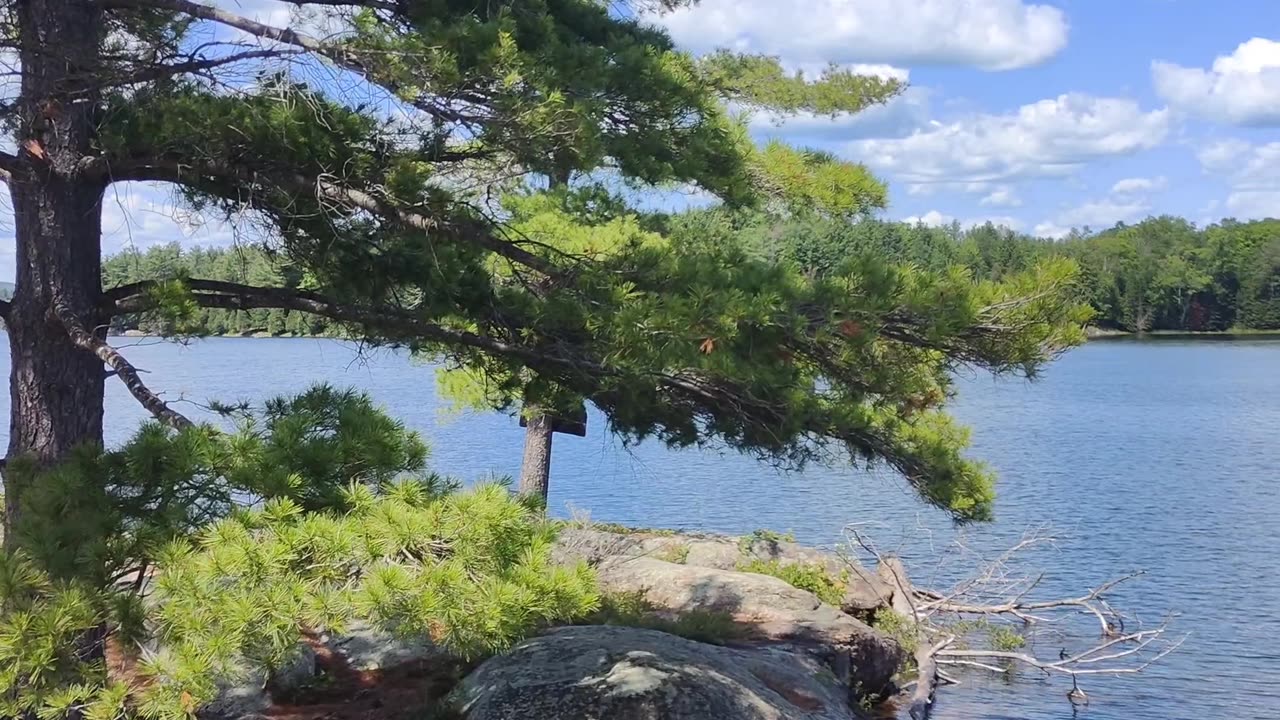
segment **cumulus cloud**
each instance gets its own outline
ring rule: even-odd
[[[102,235],[103,253],[109,255],[128,249],[145,250],[153,246],[176,242],[186,246],[228,246],[236,241],[236,231],[220,218],[208,218],[192,212],[179,202],[172,186],[161,183],[126,182],[112,185],[104,197],[102,219]],[[253,238],[260,237],[260,233],[246,225],[245,229]]]
[[[964,2],[939,2],[935,0],[807,0],[792,2],[773,0],[706,0],[656,18],[681,45],[699,51],[722,47],[776,55],[791,63],[838,62],[969,65],[991,70],[1004,70],[1034,65],[1053,57],[1067,45],[1068,25],[1063,12],[1055,7],[1016,0],[968,0]]]
[[[1235,217],[1246,219],[1270,217],[1280,217],[1280,141],[1256,145],[1237,139],[1214,142],[1199,151],[1198,158],[1205,172],[1222,178],[1228,183],[1230,190],[1225,203],[1226,209]]]
[[[1174,108],[1192,115],[1215,121],[1244,126],[1280,126],[1280,42],[1258,37],[1240,44],[1232,54],[1217,57],[1209,69],[1191,68],[1159,60],[1152,64],[1152,75],[1156,92]]]
[[[935,123],[902,138],[879,138],[854,141],[843,145],[846,154],[906,183],[990,182],[1019,177],[1068,176],[1089,160],[1135,152],[1156,146],[1168,136],[1170,121],[1167,110],[1144,112],[1134,100],[1103,98],[1073,92],[1020,107],[1016,112],[1002,115],[981,114],[950,123]]]
[[[778,135],[802,142],[811,141],[845,141],[858,138],[885,138],[902,137],[928,125],[931,114],[930,100],[932,93],[928,88],[912,86],[882,105],[873,106],[857,114],[841,114],[834,117],[802,113],[790,116],[756,113],[751,118],[750,128],[758,134],[773,136]]]
[[[920,224],[930,227],[945,227],[957,222],[965,229],[990,223],[998,227],[1005,227],[1017,230],[1021,225],[1020,221],[1015,218],[1007,216],[995,216],[960,219],[936,210],[931,210],[922,215],[905,217],[901,221],[908,224]]]
[[[1065,236],[1074,228],[1106,229],[1120,222],[1129,222],[1137,220],[1150,213],[1151,207],[1147,200],[1106,198],[1087,202],[1060,212],[1054,217],[1035,226],[1033,233],[1038,236],[1059,239]]]
[[[923,215],[917,216],[910,216],[903,218],[903,222],[914,225],[921,224],[932,227],[939,227],[951,224],[956,218],[942,213],[936,210],[931,210]]]
[[[1123,179],[1115,183],[1112,188],[1112,193],[1120,195],[1130,195],[1158,191],[1164,189],[1167,184],[1167,180],[1163,175],[1152,178],[1137,177]]]
[[[998,186],[980,200],[979,204],[983,206],[996,207],[1020,207],[1023,203],[1022,199],[1017,195],[1013,188],[1006,186]]]

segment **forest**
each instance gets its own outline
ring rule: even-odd
[[[647,216],[644,223],[684,244],[743,243],[758,260],[790,264],[811,275],[830,272],[850,255],[878,256],[934,272],[957,266],[969,269],[975,278],[997,281],[1028,270],[1047,257],[1069,257],[1081,266],[1080,291],[1094,310],[1095,327],[1130,332],[1169,331],[1280,330],[1280,220],[1239,221],[1228,219],[1201,229],[1181,218],[1162,216],[1098,232],[1076,231],[1061,240],[1038,238],[989,223],[967,228],[956,224],[938,227],[868,218],[852,221],[794,214],[784,220],[761,213],[728,213],[717,210],[694,210],[676,214]],[[194,277],[253,284],[280,284],[297,289],[305,283],[304,275],[285,260],[256,246],[184,248],[174,243],[118,253],[103,262],[104,286],[111,287],[148,279]],[[181,330],[192,335],[341,335],[342,328],[327,318],[295,310],[275,308],[240,311],[217,308],[197,308]],[[168,331],[161,316],[135,314],[116,317],[112,329],[116,334],[131,330],[158,333]]]

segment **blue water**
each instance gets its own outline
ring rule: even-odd
[[[1025,672],[1010,678],[963,672],[961,686],[943,690],[935,716],[941,720],[1081,717],[1096,720],[1143,720],[1280,717],[1280,367],[1280,341],[1124,340],[1094,342],[1059,359],[1036,384],[965,373],[953,412],[974,428],[974,452],[1001,474],[996,522],[957,531],[944,515],[921,506],[899,479],[846,468],[812,468],[801,474],[783,474],[746,457],[711,451],[670,451],[652,443],[626,449],[609,436],[600,416],[591,416],[587,438],[556,438],[550,505],[557,514],[588,513],[593,519],[643,525],[743,533],[760,527],[791,531],[802,541],[823,545],[841,541],[847,523],[862,523],[884,549],[898,550],[913,561],[917,583],[943,583],[963,575],[974,559],[946,550],[959,535],[973,551],[998,552],[1030,529],[1049,524],[1061,541],[1027,559],[1027,567],[1047,573],[1039,591],[1047,597],[1082,594],[1092,584],[1141,568],[1149,575],[1113,594],[1113,603],[1152,625],[1175,612],[1174,630],[1191,635],[1180,650],[1138,676],[1088,678],[1091,706],[1074,711],[1065,698],[1070,682]],[[295,339],[212,339],[186,347],[145,339],[121,339],[131,360],[148,371],[144,380],[194,416],[207,399],[256,399],[303,389],[315,380],[361,387],[432,442],[434,469],[468,479],[517,473],[523,434],[514,419],[496,414],[450,413],[439,398],[431,369],[392,352],[365,352],[350,342]],[[117,382],[108,390],[108,443],[126,438],[144,414]],[[1055,656],[1061,640],[1041,634],[1036,650]],[[1070,621],[1063,629],[1089,633],[1090,624]]]

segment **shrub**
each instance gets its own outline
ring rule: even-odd
[[[608,593],[602,596],[599,610],[585,619],[584,624],[625,626],[656,630],[688,639],[709,644],[719,644],[742,637],[746,631],[726,612],[696,609],[676,616],[666,615],[647,600],[643,591],[618,593]]]
[[[740,561],[737,566],[739,571],[772,576],[780,579],[797,588],[811,592],[825,603],[839,607],[843,600],[848,578],[836,578],[821,565],[813,563],[782,563],[776,560],[768,560],[755,559],[748,561]]]

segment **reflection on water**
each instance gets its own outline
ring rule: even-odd
[[[991,463],[1002,475],[996,523],[965,529],[966,541],[977,548],[1003,548],[1032,527],[1048,522],[1066,536],[1055,551],[1039,556],[1046,595],[1063,596],[1139,567],[1151,575],[1115,594],[1116,606],[1141,610],[1141,619],[1155,623],[1168,612],[1180,613],[1176,626],[1194,633],[1182,649],[1139,677],[1088,679],[1091,702],[1077,717],[1099,720],[1162,720],[1171,719],[1280,717],[1280,693],[1273,676],[1280,667],[1280,555],[1273,551],[1280,543],[1280,342],[1261,340],[1220,341],[1097,342],[1066,355],[1036,384],[965,375],[954,411],[974,428],[974,453]],[[745,532],[762,527],[793,531],[802,542],[838,543],[845,523],[874,521],[877,539],[914,559],[919,582],[942,581],[962,573],[960,563],[934,561],[956,532],[939,513],[921,508],[901,481],[845,469],[812,468],[801,474],[782,474],[742,456],[711,451],[672,452],[651,443],[625,449],[609,437],[599,415],[591,416],[587,438],[557,437],[550,506],[563,515],[572,507],[589,509],[594,518],[638,525]],[[390,352],[359,358],[353,346],[335,341],[215,339],[186,348],[139,339],[129,353],[151,386],[176,399],[253,399],[302,389],[315,380],[361,387],[431,440],[435,469],[470,479],[517,473],[523,436],[514,419],[492,414],[451,416],[441,408],[431,370]],[[965,674],[963,686],[944,690],[935,715],[939,720],[1074,717],[1065,696],[1071,682],[1024,672],[1010,678]],[[116,382],[108,396],[108,442],[121,442],[144,415]],[[1044,637],[1041,653],[1056,654],[1055,639]]]

